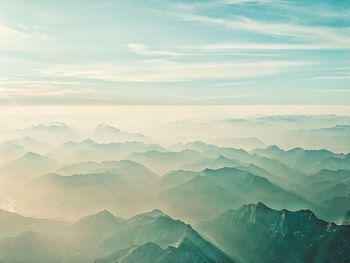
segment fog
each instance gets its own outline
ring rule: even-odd
[[[221,106],[137,106],[25,107],[2,107],[2,119],[0,151],[0,220],[2,227],[0,238],[0,262],[125,262],[138,262],[140,255],[170,255],[175,258],[187,253],[193,256],[194,262],[250,262],[257,259],[250,256],[257,245],[251,236],[258,235],[269,236],[270,226],[283,236],[289,231],[304,233],[304,242],[296,234],[289,245],[303,242],[324,248],[334,237],[327,234],[330,226],[343,245],[336,247],[334,257],[342,260],[347,254],[349,226],[345,226],[350,209],[350,108],[343,106],[332,107],[318,106]],[[306,249],[299,249],[300,256],[320,257],[320,252],[311,252]],[[280,245],[274,235],[269,237],[274,250]],[[237,240],[244,240],[242,250],[236,250]],[[219,236],[219,232],[234,231],[228,236]],[[249,227],[250,223],[256,225],[256,231]],[[309,233],[308,227],[316,228]],[[174,262],[169,259],[160,262]],[[198,249],[202,254],[195,254]]]

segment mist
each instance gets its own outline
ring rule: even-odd
[[[340,242],[348,243],[349,227],[345,225],[350,208],[349,195],[350,183],[349,141],[350,115],[346,107],[322,108],[296,106],[287,110],[283,107],[244,107],[242,111],[235,107],[213,107],[127,106],[123,107],[20,107],[4,108],[3,119],[10,124],[2,126],[0,194],[1,220],[4,227],[0,237],[1,260],[8,262],[122,262],[117,260],[138,260],[145,253],[154,259],[155,255],[170,255],[166,262],[181,255],[183,250],[192,255],[194,262],[231,262],[238,261],[249,262],[257,259],[250,256],[256,245],[248,224],[266,224],[256,229],[263,231],[277,220],[282,228],[274,231],[282,231],[284,223],[292,229],[305,234],[300,221],[306,216],[313,219],[306,224],[319,224],[320,229],[310,232],[315,235],[321,230],[324,244],[330,241],[322,222],[331,222]],[[223,238],[218,233],[237,224],[241,230]],[[271,235],[272,249],[278,253],[282,250]],[[238,218],[231,222],[223,218],[232,212]],[[301,248],[294,252],[302,257],[309,250]],[[336,257],[342,258],[348,253],[339,248]],[[189,247],[194,246],[205,254],[197,255]],[[316,236],[308,236],[305,242],[315,243]],[[242,239],[248,245],[236,244],[236,238]],[[311,258],[320,257],[317,251]],[[301,242],[296,235],[294,242]],[[269,115],[271,110],[279,114]]]

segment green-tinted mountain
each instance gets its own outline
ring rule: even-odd
[[[175,213],[178,217],[193,220],[199,220],[216,215],[230,208],[237,207],[245,203],[263,201],[274,207],[280,208],[287,207],[291,209],[295,209],[307,206],[309,208],[312,204],[293,194],[273,184],[265,178],[257,176],[246,171],[234,168],[222,168],[215,170],[207,169],[199,173],[197,177],[176,186],[162,193],[159,197],[165,210]]]
[[[101,143],[123,142],[131,142],[133,141],[147,143],[152,143],[151,139],[148,138],[142,134],[138,133],[134,133],[123,131],[113,126],[109,125],[105,123],[103,123],[96,126],[91,137],[93,139]]]
[[[328,262],[348,262],[350,258],[350,226],[340,226],[320,220],[309,210],[302,210],[293,212],[286,210],[273,210],[261,203],[242,206],[239,210],[229,210],[213,220],[201,223],[199,227],[205,233],[214,239],[224,251],[237,256],[244,262],[267,262],[271,263],[276,262],[315,262],[319,263]]]
[[[224,263],[235,262],[229,258],[221,252],[215,251],[216,255],[212,255],[207,251],[203,251],[203,248],[199,247],[194,243],[190,240],[185,238],[184,240],[179,243],[176,247],[172,246],[168,246],[167,248],[162,248],[158,245],[154,243],[150,242],[143,245],[124,250],[118,251],[106,257],[96,260],[95,263],[137,263],[141,262],[146,263],[179,263],[177,262],[186,263],[201,263],[205,262],[210,263]]]
[[[300,187],[307,197],[317,203],[324,206],[328,210],[327,217],[330,220],[337,220],[343,216],[350,208],[350,203],[348,203],[350,192],[350,170],[339,170],[335,171],[329,170],[321,170],[315,174],[310,176],[305,177],[301,182]]]
[[[165,174],[161,179],[161,183],[162,189],[163,191],[171,188],[175,186],[190,180],[197,176],[198,173],[193,171],[178,170],[174,170]]]
[[[44,233],[49,231],[52,232],[59,231],[65,227],[65,223],[58,221],[46,219],[41,219],[29,217],[22,216],[13,212],[9,212],[4,210],[0,210],[0,224],[1,228],[0,233],[0,239],[6,237],[14,236],[19,234],[23,232],[32,231],[40,232]]]
[[[206,166],[217,168],[224,167],[223,164],[227,164],[225,166],[231,167],[255,165],[265,170],[272,176],[268,177],[275,183],[288,187],[292,183],[299,180],[300,177],[304,175],[303,172],[297,171],[277,160],[258,155],[255,153],[249,153],[242,149],[238,149],[227,147],[221,147],[214,145],[201,142],[191,142],[193,143],[179,144],[176,146],[180,149],[186,149],[195,150],[201,153],[201,158],[197,161],[201,166],[202,168]],[[181,168],[191,168],[194,162],[190,162],[189,167]],[[274,149],[281,150],[275,145]],[[195,167],[197,171],[201,167]]]
[[[98,162],[88,161],[90,162],[77,163],[70,165],[64,166],[57,171],[65,175],[80,174],[99,173],[112,172],[118,174],[126,182],[132,185],[136,189],[143,191],[157,192],[159,181],[160,178],[152,171],[140,164],[129,160],[122,160],[118,161],[112,160],[102,162]]]
[[[9,140],[8,142],[16,144],[22,147],[28,151],[34,152],[42,154],[46,154],[52,147],[51,143],[49,142],[43,142],[37,139],[27,136],[21,138]]]
[[[227,158],[227,157],[220,155],[219,157],[212,159],[203,159],[188,165],[183,166],[180,168],[184,170],[201,171],[207,168],[212,169],[216,169],[226,167],[235,167],[243,165],[243,163],[239,161]]]
[[[33,152],[29,152],[19,158],[9,162],[4,165],[0,168],[1,174],[0,179],[2,182],[2,186],[5,186],[9,189],[13,188],[15,185],[17,190],[24,184],[32,179],[40,176],[43,174],[55,171],[59,166],[59,164],[50,158]]]
[[[51,144],[55,144],[77,139],[79,137],[75,131],[69,127],[65,123],[55,122],[40,124],[33,125],[29,128],[17,130],[15,134],[21,137],[28,136],[43,142]]]
[[[47,174],[30,182],[24,190],[24,195],[28,202],[32,205],[34,210],[38,210],[44,214],[53,214],[58,217],[60,212],[68,216],[75,218],[80,217],[85,214],[89,214],[106,208],[112,211],[117,211],[123,215],[129,215],[143,209],[152,207],[153,203],[152,188],[147,192],[143,191],[144,188],[138,188],[137,184],[134,185],[125,180],[125,176],[115,172],[100,172],[102,173],[82,174],[76,174],[69,176],[63,176],[56,174]]]
[[[0,161],[1,159],[0,165],[4,165],[3,164],[15,159],[16,159],[24,155],[27,151],[25,148],[11,141],[7,141],[1,144],[0,145]]]
[[[344,225],[350,225],[350,210],[349,210],[344,217],[341,223]]]
[[[88,240],[92,242],[100,242],[106,238],[114,233],[116,233],[122,229],[125,225],[124,219],[115,216],[107,210],[103,210],[95,214],[84,217],[72,225],[66,230],[69,234],[84,240],[84,241]]]
[[[114,236],[105,241],[105,246],[111,248],[115,247],[117,252],[112,254],[106,258],[98,262],[114,262],[113,260],[123,260],[115,262],[136,262],[137,259],[143,261],[140,257],[142,254],[146,260],[162,260],[160,262],[175,262],[176,256],[179,262],[234,262],[213,245],[204,239],[188,225],[178,220],[173,219],[158,210],[155,210],[150,212],[138,215],[126,221],[126,227]],[[120,256],[120,249],[134,248],[136,246],[137,248],[131,251],[139,250],[136,254],[129,251],[126,257]],[[170,256],[163,258],[162,256],[166,255]],[[149,247],[150,242],[154,245]],[[159,261],[148,261],[151,262],[157,262]]]
[[[350,167],[350,162],[348,165],[344,159],[344,155],[340,154],[336,154],[330,151],[322,149],[323,150],[305,150],[299,147],[286,151],[280,149],[276,150],[276,146],[272,146],[264,149],[258,149],[253,152],[259,155],[277,160],[288,166],[308,174],[312,174],[322,169],[329,169],[332,164],[332,160],[339,162],[338,169],[345,168],[349,165]]]
[[[0,242],[0,262],[9,263],[57,263],[64,262],[63,259],[65,254],[58,240],[45,235],[34,232],[26,232],[17,236],[4,239]]]
[[[74,141],[67,142],[54,149],[50,154],[59,160],[61,160],[67,163],[74,161],[74,162],[97,161],[103,161],[113,159],[118,159],[123,158],[128,155],[134,152],[145,152],[153,150],[163,150],[160,146],[153,144],[145,144],[141,142],[130,142],[110,143],[100,144],[102,143],[97,143],[89,139],[79,142],[72,142]]]
[[[181,166],[192,163],[200,159],[202,155],[198,152],[193,150],[183,150],[185,151],[175,152],[151,151],[140,153],[133,153],[126,158],[132,160],[147,166],[154,171],[155,171],[159,174],[163,174],[169,171],[179,169]]]

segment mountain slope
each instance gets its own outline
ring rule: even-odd
[[[126,221],[126,227],[115,235],[105,241],[105,247],[114,248],[118,248],[117,252],[113,253],[103,261],[96,262],[114,262],[113,260],[117,260],[116,255],[120,255],[120,250],[134,247],[138,247],[121,260],[116,262],[138,262],[134,260],[142,260],[140,262],[145,262],[139,257],[142,256],[149,260],[148,262],[223,262],[233,262],[231,259],[213,245],[204,239],[190,226],[178,220],[175,220],[158,210],[155,210],[150,212],[138,215]]]
[[[285,210],[274,210],[269,208],[262,203],[245,205],[237,210],[230,210],[221,215],[213,220],[201,223],[199,227],[202,231],[212,237],[226,252],[236,255],[244,262],[322,262],[348,262],[350,259],[350,226],[340,226],[320,220],[309,210],[303,210],[292,212]]]
[[[238,207],[243,204],[253,202],[263,201],[274,207],[279,208],[287,207],[290,209],[296,209],[304,207],[313,207],[313,204],[273,184],[264,177],[257,176],[249,172],[235,168],[226,168],[228,167],[214,170],[210,169],[206,169],[201,172],[194,178],[165,191],[159,197],[163,207],[180,218],[184,218],[191,221],[202,220],[217,215],[230,208]]]
[[[91,137],[93,139],[97,141],[98,142],[102,143],[121,142],[134,141],[146,143],[151,143],[151,139],[148,138],[142,134],[138,133],[132,133],[124,131],[121,130],[113,126],[109,125],[105,123],[103,123],[96,126]]]
[[[147,208],[153,206],[153,197],[150,193],[152,189],[147,192],[137,188],[137,184],[133,185],[123,178],[125,177],[114,170],[110,172],[104,172],[88,174],[74,174],[70,176],[63,176],[56,174],[47,174],[32,181],[25,188],[23,193],[28,203],[32,204],[33,210],[38,210],[44,214],[52,214],[59,217],[61,212],[73,218],[81,217],[83,215],[90,214],[96,211],[107,209],[111,211],[117,211],[122,215],[128,215],[133,214],[141,209]]]
[[[33,232],[26,232],[17,236],[5,239],[0,242],[0,262],[13,263],[58,263],[63,262],[64,252],[63,252],[58,240],[52,239],[51,237]]]
[[[0,235],[0,239],[6,237],[17,235],[23,232],[32,231],[40,232],[45,233],[49,231],[53,232],[62,230],[66,224],[62,222],[46,219],[41,219],[29,217],[22,216],[18,214],[6,211],[0,209],[0,224],[1,228]]]

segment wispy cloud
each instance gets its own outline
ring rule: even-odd
[[[134,43],[130,43],[127,45],[130,51],[137,54],[145,56],[182,56],[187,54],[172,51],[166,50],[160,50],[152,49],[148,46],[143,44]]]
[[[24,25],[20,24],[16,26],[9,25],[0,21],[0,50],[23,50],[38,49],[40,48],[39,44],[43,41],[51,40],[54,38],[48,35],[41,32],[39,26],[35,25]]]
[[[343,94],[348,94],[350,93],[350,89],[321,89],[321,92],[325,93],[336,94],[340,94],[345,93]]]
[[[6,50],[13,49],[17,49],[15,48],[23,47],[23,41],[30,38],[30,35],[27,34],[13,28],[4,24],[0,24],[0,49],[8,49]]]
[[[81,95],[95,94],[96,90],[84,88],[74,89],[66,87],[48,86],[43,87],[36,85],[38,86],[14,87],[0,87],[0,98],[11,98],[15,100],[19,98],[46,98],[65,97],[75,95],[83,96]]]
[[[301,47],[305,47],[311,44],[313,44],[315,48],[341,48],[350,49],[350,28],[346,27],[340,28],[334,28],[322,26],[305,26],[296,24],[276,23],[268,23],[255,20],[245,17],[234,17],[234,19],[229,19],[217,18],[193,14],[181,14],[182,19],[189,21],[194,21],[212,25],[225,27],[234,30],[240,30],[253,31],[262,34],[274,36],[281,36],[293,38],[300,41]],[[297,44],[289,46],[296,48]],[[283,46],[287,48],[287,45]]]
[[[186,81],[202,79],[220,79],[243,78],[249,78],[275,74],[296,67],[303,65],[309,64],[309,62],[301,61],[261,61],[230,63],[226,62],[216,63],[189,63],[171,62],[163,60],[152,60],[129,65],[111,64],[83,65],[60,65],[43,70],[42,73],[50,76],[73,77],[85,79],[91,79],[118,82],[169,82]]]

